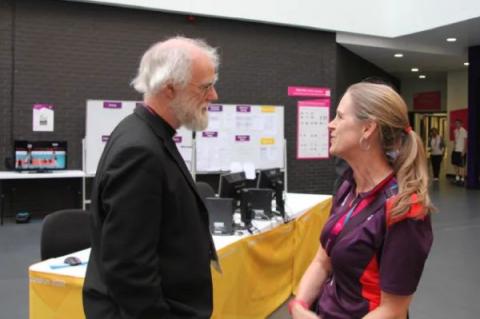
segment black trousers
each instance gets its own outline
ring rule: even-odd
[[[439,176],[441,163],[443,156],[441,155],[432,155],[430,156],[433,170],[433,176],[434,178],[438,178]]]

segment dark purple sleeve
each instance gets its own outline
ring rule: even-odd
[[[397,223],[387,228],[380,263],[380,282],[381,290],[387,293],[398,295],[411,295],[416,291],[422,272],[432,244],[433,238],[430,217],[429,215],[423,220],[417,220],[408,218]]]

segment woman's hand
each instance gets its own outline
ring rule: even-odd
[[[304,308],[303,306],[299,304],[295,304],[292,308],[292,318],[295,319],[322,319],[313,312],[309,310]]]

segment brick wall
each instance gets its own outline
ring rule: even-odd
[[[13,11],[12,0],[0,0],[0,168],[3,168],[4,160],[5,156],[11,156],[11,124],[12,96],[11,92],[12,88],[12,24]]]
[[[0,1],[0,67],[1,95],[0,100],[1,118],[0,158],[10,155],[12,139],[66,139],[69,146],[69,169],[81,169],[81,141],[85,133],[85,99],[141,99],[129,85],[135,73],[141,55],[151,44],[168,36],[178,34],[206,39],[209,43],[220,48],[222,62],[217,89],[222,103],[276,104],[285,106],[285,134],[288,145],[288,185],[290,191],[310,193],[331,193],[334,176],[333,164],[331,160],[296,161],[296,99],[287,97],[287,87],[291,85],[320,86],[332,88],[334,97],[336,93],[338,56],[334,33],[263,24],[199,17],[192,23],[181,15],[65,1],[43,0],[30,0]],[[32,132],[32,107],[33,103],[49,103],[55,105],[55,132]],[[15,62],[15,82],[11,83],[10,75],[12,57],[2,46],[10,46],[14,42]],[[9,92],[13,83],[14,90],[13,121],[10,121],[11,99]],[[14,205],[21,206],[22,200],[16,198]],[[15,20],[12,43],[12,15]],[[11,129],[14,136],[9,135]]]

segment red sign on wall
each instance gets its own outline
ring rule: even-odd
[[[413,98],[413,106],[414,110],[441,110],[441,92],[439,91],[431,91],[429,92],[424,92],[416,93]]]

